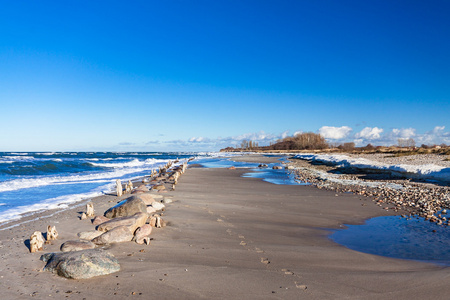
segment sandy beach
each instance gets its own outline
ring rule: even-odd
[[[89,220],[78,220],[83,206],[74,207],[54,215],[0,231],[0,286],[3,299],[120,299],[127,298],[148,299],[152,298],[163,299],[417,299],[422,298],[447,299],[450,289],[447,280],[450,275],[450,269],[427,263],[389,258],[354,251],[335,243],[328,238],[331,229],[342,228],[343,224],[362,224],[366,219],[377,216],[400,214],[391,210],[384,210],[369,198],[306,186],[275,185],[258,179],[240,177],[249,170],[212,169],[191,166],[179,181],[176,190],[164,193],[175,201],[167,206],[163,216],[169,226],[154,229],[150,246],[130,242],[110,245],[108,249],[120,262],[121,270],[117,273],[85,280],[70,280],[42,270],[44,263],[38,259],[44,253],[58,251],[63,241],[77,239],[77,232],[95,229]],[[43,252],[30,253],[25,242],[35,230],[45,231],[47,225],[56,225],[60,238],[45,247]],[[100,214],[126,196],[119,198],[111,194],[92,199],[95,211]],[[262,163],[276,162],[277,157],[247,156],[237,159]]]

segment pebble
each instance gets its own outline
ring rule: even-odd
[[[330,167],[318,166],[314,166],[302,160],[294,160],[290,162],[296,167],[295,172],[297,180],[309,183],[320,189],[325,189],[343,193],[351,193],[370,198],[385,210],[402,211],[407,211],[409,216],[413,215],[423,217],[429,221],[441,226],[445,225],[450,226],[449,220],[444,216],[450,208],[450,187],[423,182],[415,182],[405,179],[372,180],[362,178],[365,174],[360,177],[353,174],[340,174],[339,179],[351,181],[358,184],[346,185],[322,178],[318,170],[322,171],[326,170],[329,171]],[[417,160],[420,164],[424,164],[424,159],[429,162],[436,164],[436,158],[421,155]],[[387,163],[395,164],[399,164],[404,157],[392,159]],[[372,160],[381,160],[381,156],[373,156],[377,159],[375,159],[371,155],[364,157]],[[386,185],[394,183],[402,187],[397,189]],[[390,208],[385,205],[393,205]],[[376,183],[379,185],[372,185]]]

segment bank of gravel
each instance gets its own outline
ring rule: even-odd
[[[296,159],[290,159],[289,165],[293,167],[297,180],[310,183],[320,189],[334,190],[338,192],[349,192],[366,197],[370,197],[381,207],[386,210],[393,210],[404,216],[420,216],[439,225],[450,225],[449,218],[446,211],[450,209],[450,187],[437,183],[414,181],[410,179],[379,173],[368,173],[353,169],[344,169],[334,166],[313,164],[306,160]],[[390,154],[363,154],[353,155],[348,156],[362,158],[387,164],[405,164],[416,165],[433,164],[445,167],[450,167],[450,163],[442,155],[430,154],[405,156],[395,157]]]

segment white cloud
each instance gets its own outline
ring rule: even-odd
[[[192,143],[206,143],[210,142],[210,139],[203,137],[193,137],[188,140],[188,141]]]
[[[407,128],[395,129],[395,127],[392,131],[391,136],[394,138],[413,138],[415,135],[416,137],[416,129],[412,128]]]
[[[363,139],[371,140],[380,139],[383,132],[383,130],[382,128],[374,127],[373,128],[369,127],[366,127],[358,133],[355,134],[355,138],[360,139],[362,139],[357,141],[362,143]]]
[[[319,129],[319,132],[324,138],[329,139],[337,139],[335,140],[346,138],[352,130],[353,129],[347,126],[338,127],[328,126],[324,126]]]

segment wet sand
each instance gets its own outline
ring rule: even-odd
[[[45,265],[38,259],[42,253],[57,251],[64,241],[76,238],[76,232],[94,229],[89,220],[79,220],[78,216],[83,207],[74,208],[44,219],[27,223],[17,227],[0,231],[0,286],[3,299],[121,299],[126,298],[149,299],[154,297],[160,299],[413,299],[424,298],[447,299],[450,289],[447,281],[450,275],[450,269],[426,263],[388,258],[357,252],[336,244],[327,238],[330,230],[340,228],[344,224],[361,224],[366,218],[394,214],[380,208],[368,198],[318,189],[311,186],[285,186],[270,184],[259,179],[239,177],[247,170],[189,168],[180,180],[176,190],[163,194],[174,198],[175,202],[167,205],[164,217],[170,226],[155,229],[151,235],[154,239],[149,246],[128,243],[114,244],[109,251],[117,257],[121,265],[121,272],[86,280],[68,280],[51,273],[38,271]],[[55,225],[60,235],[58,241],[44,247],[46,251],[31,254],[24,243],[35,230],[45,231],[46,225]],[[107,195],[93,199],[95,211],[100,213],[118,202],[117,197]],[[265,163],[274,162],[277,158],[265,158],[260,161],[253,155],[251,161]]]

